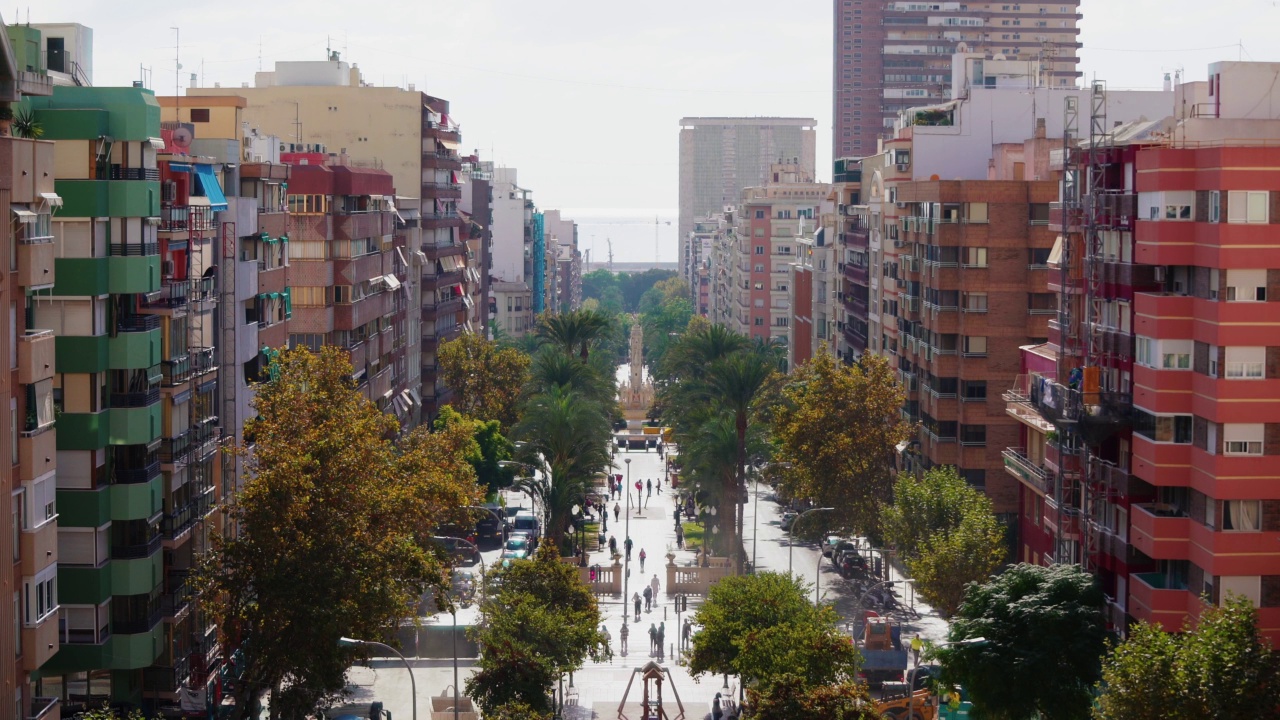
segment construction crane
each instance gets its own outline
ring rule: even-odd
[[[608,245],[608,268],[610,272],[613,272],[613,256],[612,243],[610,238],[605,238]]]
[[[660,253],[659,230],[660,226],[662,223],[657,215],[655,215],[655,265],[660,262]],[[671,226],[671,221],[665,221],[665,225]]]

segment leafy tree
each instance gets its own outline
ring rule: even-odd
[[[1092,716],[1097,720],[1137,720],[1173,718],[1217,718],[1271,716],[1280,708],[1280,657],[1258,631],[1256,610],[1247,599],[1230,594],[1224,606],[1205,606],[1198,623],[1186,622],[1180,635],[1166,633],[1157,626],[1141,623],[1132,629],[1127,640],[1116,645],[1103,662],[1101,693]]]
[[[645,293],[640,302],[641,320],[645,332],[646,360],[651,369],[659,366],[669,347],[673,344],[671,334],[685,331],[694,315],[688,285],[678,278],[671,278],[657,283]]]
[[[885,358],[866,353],[857,364],[843,365],[825,351],[795,371],[783,392],[784,400],[776,409],[772,426],[776,461],[790,463],[791,468],[782,473],[782,488],[788,495],[812,499],[816,504],[834,508],[842,525],[868,534],[877,530],[879,506],[890,498],[893,485],[893,457],[896,445],[909,437],[912,428],[901,420],[900,411],[905,396]]]
[[[598,269],[582,275],[582,293],[584,309],[588,300],[596,300],[599,305],[599,310],[610,315],[622,314],[625,310],[622,287],[618,275],[606,269]]]
[[[506,428],[512,427],[518,419],[517,411],[520,392],[527,379],[530,360],[528,355],[513,348],[501,347],[495,342],[473,333],[467,333],[440,346],[438,363],[441,378],[455,393],[453,404],[462,414],[482,420],[497,420]]]
[[[966,586],[972,582],[983,582],[1003,563],[1007,553],[1004,541],[1004,530],[993,513],[990,500],[965,482],[951,465],[929,469],[921,476],[900,475],[894,485],[894,503],[882,508],[881,519],[884,538],[901,553],[921,596],[947,616],[954,613],[963,599]]]
[[[434,428],[438,431],[459,423],[472,429],[473,447],[469,448],[466,454],[467,461],[471,464],[476,473],[478,481],[486,488],[486,496],[512,484],[515,474],[513,470],[502,467],[501,462],[513,459],[514,444],[502,434],[499,420],[484,421],[468,418],[460,414],[449,405],[441,407],[439,415],[434,423]]]
[[[586,398],[603,405],[614,403],[616,396],[616,383],[611,376],[603,376],[592,363],[583,363],[576,357],[568,355],[552,347],[543,347],[534,356],[525,393],[527,397],[546,393],[556,388],[572,390]]]
[[[424,590],[443,583],[440,564],[426,540],[437,525],[481,497],[465,452],[475,441],[461,424],[433,434],[420,427],[393,445],[399,426],[395,418],[381,413],[350,384],[351,365],[344,352],[326,345],[318,355],[303,349],[283,353],[276,362],[272,381],[260,385],[253,403],[257,414],[245,430],[256,437],[256,448],[237,447],[249,466],[243,489],[229,510],[236,535],[214,538],[212,551],[198,569],[199,601],[227,634],[248,648],[243,681],[238,684],[237,707],[245,718],[256,705],[256,693],[271,691],[271,717],[300,717],[342,692],[346,668],[364,651],[337,647],[339,637],[388,638],[403,617],[411,616]]]
[[[1037,566],[1019,563],[983,585],[971,585],[948,633],[951,642],[982,637],[985,644],[947,646],[936,651],[947,677],[966,686],[977,711],[995,720],[1022,720],[1037,713],[1048,720],[1071,720],[1088,716],[1093,696],[1092,689],[1100,677],[1100,659],[1106,648],[1106,631],[1101,609],[1104,598],[1093,577],[1076,565]]]
[[[512,701],[503,704],[486,713],[487,720],[551,720],[555,717],[553,712],[542,712],[536,711],[527,704],[516,701]]]
[[[619,282],[623,297],[623,313],[633,313],[639,311],[642,297],[651,287],[661,281],[677,277],[677,272],[673,270],[650,269],[641,273],[619,273]]]
[[[522,478],[518,481],[520,488],[538,498],[546,512],[545,527],[557,548],[562,543],[573,505],[581,503],[595,476],[603,472],[611,464],[608,449],[611,433],[608,412],[599,404],[567,387],[555,387],[547,392],[532,397],[525,407],[523,419],[515,429],[515,436],[526,441],[525,451],[530,459],[541,458],[543,472],[540,477]]]
[[[689,656],[689,671],[695,676],[703,674],[736,674],[748,681],[760,681],[785,673],[800,674],[813,684],[848,680],[856,671],[858,656],[851,644],[836,629],[837,616],[829,606],[816,607],[810,604],[806,587],[797,578],[777,573],[764,573],[728,577],[711,586],[706,602],[695,613],[694,622],[702,628],[693,638],[693,646]]]
[[[550,712],[549,693],[554,684],[563,674],[581,669],[586,657],[598,661],[611,657],[600,628],[601,617],[595,597],[582,581],[577,569],[561,561],[556,550],[549,544],[541,546],[532,560],[511,562],[510,566],[495,571],[500,578],[499,591],[481,601],[480,608],[485,620],[468,631],[481,648],[480,670],[466,681],[466,691],[478,704],[487,716],[508,703],[522,703],[538,713]]]
[[[865,684],[854,682],[835,684],[812,685],[802,676],[787,674],[774,679],[761,688],[751,688],[747,690],[753,717],[757,720],[796,720],[800,718],[822,718],[826,720],[880,720],[880,716],[870,698]]]
[[[576,310],[570,312],[552,315],[545,314],[539,318],[537,333],[540,340],[561,350],[568,355],[577,354],[584,364],[588,362],[590,350],[593,344],[604,337],[608,332],[610,321],[608,316],[587,310]]]

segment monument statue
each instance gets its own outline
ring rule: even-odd
[[[643,341],[643,329],[638,315],[633,315],[630,337],[629,354],[629,371],[628,378],[621,389],[621,399],[625,414],[628,419],[643,419],[651,408],[654,397],[654,391],[651,381],[646,378],[644,372]]]

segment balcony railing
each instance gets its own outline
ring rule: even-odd
[[[162,537],[157,535],[145,543],[129,545],[112,545],[111,550],[111,557],[114,559],[139,559],[149,557],[159,550],[161,546]]]
[[[189,571],[181,570],[177,570],[168,572],[162,600],[163,615],[171,617],[178,615],[189,606],[193,592]]]
[[[162,205],[160,219],[159,230],[166,232],[184,231],[189,229],[190,213],[190,208],[186,206]]]
[[[153,181],[159,181],[160,177],[160,173],[158,169],[152,168],[140,168],[122,167],[118,165],[112,165],[109,174],[109,180],[116,180]]]
[[[109,255],[115,257],[142,256],[154,256],[159,254],[159,243],[111,243],[109,247]]]
[[[142,391],[118,393],[114,392],[110,394],[110,407],[115,408],[137,408],[146,407],[158,403],[160,399],[160,388],[156,386]]]
[[[114,470],[114,483],[119,484],[137,484],[149,482],[160,475],[160,461],[156,459],[141,465],[118,465]]]
[[[1002,454],[1006,469],[1030,486],[1045,494],[1049,492],[1046,471],[1034,463],[1027,457],[1025,448],[1006,448]]]
[[[166,464],[179,464],[185,462],[190,456],[192,447],[191,442],[190,431],[185,431],[172,438],[162,438],[159,453],[160,462]]]
[[[134,613],[130,616],[117,619],[113,618],[111,624],[112,632],[116,634],[138,634],[150,632],[161,620],[165,614],[162,603],[156,603],[155,607],[149,609],[143,613]]]
[[[162,282],[160,290],[147,296],[142,305],[145,308],[173,308],[180,307],[186,304],[188,299],[189,282],[184,280],[179,281],[170,280]]]
[[[184,383],[190,378],[192,365],[190,356],[184,355],[174,359],[162,361],[161,365],[162,371],[162,384],[166,387],[172,387]]]
[[[40,697],[35,697],[30,700],[26,715],[26,720],[43,720],[51,716],[57,712],[60,702],[60,698]]]
[[[118,318],[116,325],[119,332],[131,333],[138,332],[148,332],[160,328],[160,317],[155,315],[123,315]]]
[[[200,376],[217,369],[217,364],[213,348],[194,347],[189,349],[192,360],[192,368],[195,376]]]

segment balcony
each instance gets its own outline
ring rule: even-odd
[[[1198,610],[1200,600],[1188,590],[1185,582],[1172,579],[1161,573],[1150,572],[1130,574],[1129,589],[1130,593],[1128,607],[1130,614],[1137,620],[1158,624],[1167,632],[1179,632],[1194,609]]]
[[[1185,512],[1173,506],[1149,503],[1132,505],[1131,512],[1130,543],[1138,550],[1155,560],[1188,560],[1190,555],[1190,545],[1191,521]]]
[[[158,625],[164,616],[164,611],[161,603],[156,603],[154,607],[148,608],[144,611],[134,613],[118,618],[112,618],[111,625],[111,630],[114,635],[134,635],[148,633]]]
[[[1031,461],[1026,455],[1025,448],[1006,448],[1002,454],[1005,469],[1017,479],[1041,495],[1045,495],[1050,492],[1046,471]]]
[[[18,257],[18,271],[17,284],[21,287],[34,290],[47,288],[55,285],[55,248],[52,237],[19,241],[17,249]]]
[[[28,626],[24,625],[21,629],[21,636],[23,652],[23,669],[31,673],[38,669],[60,649],[58,613],[53,613],[47,617],[35,626]]]
[[[462,196],[461,185],[456,183],[442,182],[423,182],[421,185],[423,199],[460,199]]]
[[[27,330],[24,335],[18,337],[19,379],[20,384],[32,384],[42,380],[51,379],[54,374],[56,339],[52,330]]]
[[[431,291],[450,286],[459,284],[463,281],[464,273],[459,269],[458,271],[448,272],[432,275],[426,275],[422,276],[422,290],[427,291]]]
[[[460,225],[460,215],[455,212],[433,212],[431,213],[423,213],[420,218],[421,227],[425,229],[431,229],[447,227],[454,227]]]
[[[144,543],[112,545],[110,551],[112,560],[132,560],[152,557],[161,547],[161,536],[157,535]]]
[[[1045,496],[1042,520],[1047,529],[1062,536],[1070,538],[1079,538],[1081,531],[1081,510],[1069,501],[1061,505],[1061,518],[1059,518],[1059,506],[1050,493]]]
[[[1090,460],[1089,473],[1089,480],[1107,490],[1109,496],[1116,497],[1127,497],[1130,493],[1130,476],[1127,470],[1107,461],[1092,456]]]
[[[162,386],[171,388],[182,384],[189,380],[192,372],[192,364],[190,356],[184,355],[170,360],[161,361],[162,379]]]
[[[440,301],[433,305],[424,306],[421,310],[421,316],[422,320],[427,321],[435,320],[438,316],[453,315],[462,310],[463,304],[461,297]]]
[[[34,576],[56,562],[58,558],[58,523],[55,518],[31,529],[23,529],[20,538],[20,553],[21,573],[25,576]]]
[[[450,170],[461,170],[461,162],[454,152],[447,151],[430,151],[422,153],[422,167],[427,168]]]
[[[190,579],[190,571],[184,570],[172,570],[167,574],[162,597],[162,610],[166,621],[176,622],[186,616],[190,607],[193,589]]]
[[[57,469],[57,433],[52,426],[41,430],[21,433],[18,440],[19,469],[19,479],[23,482],[29,482]]]
[[[155,168],[139,168],[123,167],[119,165],[111,165],[108,180],[147,181],[153,181],[158,182],[160,179],[160,171]]]
[[[1068,451],[1064,453],[1059,442],[1048,442],[1045,447],[1045,464],[1051,471],[1069,478],[1078,478],[1080,473],[1080,455],[1075,452]]]
[[[172,513],[166,513],[161,520],[161,533],[165,547],[175,547],[183,542],[189,535],[190,530],[200,521],[207,517],[215,507],[212,491],[198,494],[195,499]]]
[[[1191,484],[1192,444],[1157,442],[1135,432],[1132,437],[1132,454],[1131,473],[1135,477],[1156,486],[1185,487]]]
[[[1134,318],[1134,334],[1148,337],[1193,339],[1194,298],[1185,295],[1170,293],[1135,293],[1133,314]]]
[[[110,407],[115,408],[144,408],[160,402],[160,386],[154,386],[147,389],[134,392],[112,392],[109,397]]]

